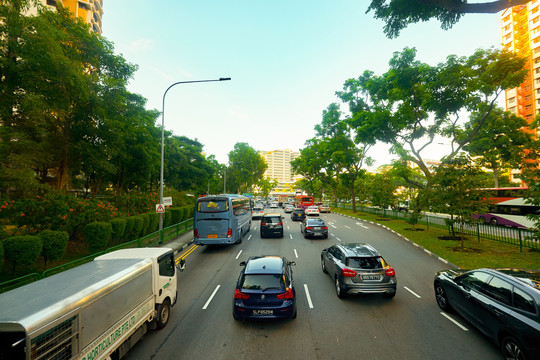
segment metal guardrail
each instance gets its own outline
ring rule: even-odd
[[[108,248],[106,250],[91,254],[73,261],[45,270],[41,273],[32,273],[0,283],[0,293],[8,291],[27,284],[64,271],[91,261],[96,257],[106,253],[121,249],[137,247],[156,246],[185,233],[193,227],[193,217],[184,221],[174,225],[172,225],[163,229],[163,241],[160,241],[159,234],[159,230],[140,238]]]
[[[464,224],[463,233],[467,235],[472,235],[476,237],[480,240],[481,238],[515,245],[520,247],[521,253],[524,247],[537,250],[540,250],[540,242],[534,231],[520,228],[514,228],[481,223],[473,223],[471,224]],[[357,212],[361,212],[383,216],[407,221],[411,213],[385,209],[362,206],[356,206]],[[418,220],[418,224],[423,224],[429,227],[437,227],[443,229],[447,229],[451,233],[451,228],[447,223],[448,217],[432,214],[422,213],[422,217]],[[337,204],[338,208],[352,210],[352,204]],[[454,232],[458,233],[461,231],[460,224],[456,222],[454,225]]]

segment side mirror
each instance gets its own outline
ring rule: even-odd
[[[184,259],[180,259],[179,264],[177,266],[178,271],[182,272],[184,271],[186,266],[185,261]]]
[[[293,261],[289,261],[289,263],[291,266],[295,266],[296,264],[297,263]]]
[[[243,266],[247,265],[246,264],[246,263],[247,262],[243,261],[238,265]]]

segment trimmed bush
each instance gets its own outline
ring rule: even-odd
[[[172,224],[176,224],[180,222],[181,221],[183,212],[181,208],[179,207],[173,207],[175,208],[171,208],[168,212],[170,213],[171,218],[171,222]]]
[[[15,236],[7,238],[4,242],[4,250],[6,258],[11,262],[13,271],[14,273],[17,265],[30,265],[34,264],[40,255],[42,250],[42,241],[39,236],[26,235],[22,236]]]
[[[142,236],[142,231],[144,223],[144,220],[142,216],[138,215],[136,216],[130,217],[133,219],[134,223],[133,229],[131,233],[131,239],[136,239]]]
[[[126,225],[126,219],[124,218],[116,218],[118,219],[113,219],[109,221],[112,227],[112,233],[111,237],[113,241],[118,240],[124,237]]]
[[[187,211],[187,215],[185,219],[183,220],[186,220],[192,218],[194,214],[194,207],[192,205],[188,205],[187,207],[186,205]]]
[[[170,209],[164,213],[164,227],[168,227],[168,226],[172,225],[172,215]]]
[[[124,238],[129,239],[130,239],[135,223],[135,221],[134,217],[127,217],[123,219],[127,220],[126,221],[126,224],[124,232]]]
[[[112,225],[108,222],[94,222],[85,226],[83,232],[90,251],[92,252],[102,250],[106,248],[108,244],[111,237],[112,231]]]
[[[45,262],[45,268],[47,268],[47,262],[61,259],[64,255],[66,250],[69,238],[69,234],[64,231],[45,230],[37,235],[41,238],[42,244],[42,249],[41,253],[44,258]]]
[[[149,224],[148,228],[147,233],[152,233],[158,230],[159,226],[160,213],[148,213],[149,219]]]
[[[143,219],[143,226],[141,230],[140,236],[144,236],[148,234],[149,227],[150,221],[150,217],[148,213],[138,215],[141,216]]]
[[[3,242],[0,238],[0,270],[2,270],[4,261],[4,249]]]
[[[182,222],[187,219],[187,214],[188,210],[186,206],[182,206],[181,208],[182,212],[182,216],[180,222]]]

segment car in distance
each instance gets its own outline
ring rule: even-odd
[[[233,302],[233,317],[236,319],[262,319],[295,318],[297,315],[296,300],[296,294],[294,286],[292,266],[296,265],[295,262],[289,261],[283,257],[275,256],[255,256],[240,264],[243,268],[237,281]]]
[[[294,210],[294,206],[290,204],[286,204],[288,205],[285,205],[284,210],[285,213],[290,213]]]
[[[435,296],[437,303],[442,310],[447,311],[454,310],[493,341],[498,344],[505,359],[537,359],[540,352],[540,270],[504,269],[477,269],[475,270],[446,270],[438,272],[435,276],[434,283]]]
[[[329,213],[331,212],[330,209],[329,205],[324,204],[320,204],[322,205],[319,205],[319,213]]]
[[[274,236],[283,237],[284,233],[283,223],[282,220],[282,216],[278,213],[269,213],[265,214],[261,217],[260,228],[260,237],[262,238],[268,236]]]
[[[305,211],[304,209],[300,208],[294,208],[291,214],[291,219],[294,221],[301,221],[305,219],[306,218]]]
[[[264,208],[262,207],[256,206],[252,208],[252,219],[260,219],[264,214]]]
[[[381,293],[386,297],[392,298],[396,295],[397,283],[395,270],[387,263],[375,248],[368,244],[364,243],[346,243],[335,245],[325,249],[321,253],[321,263],[322,271],[329,274],[334,282],[336,294],[339,298],[343,298],[348,294],[362,294]]]
[[[323,219],[317,218],[307,218],[302,221],[301,226],[301,231],[304,235],[304,238],[313,237],[311,238],[319,237],[324,238],[328,238],[328,228]]]
[[[306,216],[319,216],[319,210],[318,206],[310,206],[305,210]]]
[[[278,207],[278,203],[276,202],[271,202],[270,204],[270,208],[274,208],[277,209]]]

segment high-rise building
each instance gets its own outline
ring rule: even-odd
[[[503,48],[507,50],[521,55],[526,58],[525,68],[529,70],[527,77],[519,87],[506,90],[505,94],[506,98],[506,109],[523,118],[529,123],[533,121],[536,115],[540,110],[540,0],[529,1],[526,5],[515,6],[507,9],[501,14],[502,44]],[[512,170],[511,178],[515,181],[514,176],[519,173],[519,170]],[[539,136],[535,130],[534,136]]]
[[[292,171],[290,163],[301,154],[297,151],[293,151],[290,149],[282,149],[284,150],[263,151],[259,151],[259,153],[267,163],[268,167],[264,175],[265,178],[274,179],[281,183],[289,183],[295,181],[295,176]]]
[[[69,9],[76,16],[84,20],[96,34],[102,34],[103,0],[41,0],[42,4],[51,7],[55,7],[60,4]]]

